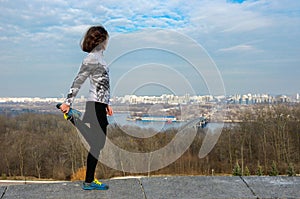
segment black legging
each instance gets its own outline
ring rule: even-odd
[[[84,117],[83,118],[83,122],[86,123],[90,123],[90,127],[88,131],[93,134],[93,136],[89,136],[91,141],[88,141],[90,146],[90,150],[87,157],[87,165],[85,182],[89,183],[93,181],[94,179],[95,171],[98,161],[99,155],[101,150],[104,146],[106,138],[107,126],[108,125],[106,109],[107,108],[107,104],[100,103],[98,102],[94,102],[88,101],[86,104],[86,108]],[[100,125],[101,129],[98,129]],[[102,133],[101,131],[102,128]]]

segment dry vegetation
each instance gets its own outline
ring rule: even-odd
[[[261,174],[270,175],[275,164],[279,175],[288,175],[289,170],[292,166],[296,174],[300,172],[300,106],[277,105],[275,106],[263,106],[253,111],[245,111],[242,116],[243,122],[230,128],[224,128],[222,133],[215,147],[205,158],[199,159],[198,155],[206,130],[199,129],[197,135],[189,148],[177,161],[162,169],[142,174],[133,174],[115,170],[99,163],[97,170],[98,178],[110,178],[115,176],[132,175],[212,175],[212,171],[217,175],[231,175],[238,162],[242,175],[256,175],[259,170]],[[33,176],[39,178],[83,180],[87,152],[80,140],[74,127],[57,115],[24,114],[16,117],[8,117],[0,116],[0,173],[2,179],[20,176]],[[156,150],[167,144],[177,133],[176,129],[172,129],[157,134],[151,138],[141,139],[129,136],[116,126],[112,125],[109,130],[109,139],[120,147],[130,151],[147,152]]]

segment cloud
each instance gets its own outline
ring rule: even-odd
[[[113,0],[107,1],[91,0],[87,1],[75,0],[33,0],[29,1],[21,0],[10,1],[6,0],[0,0],[0,54],[1,65],[0,70],[6,70],[6,66],[17,67],[11,71],[16,71],[20,68],[26,68],[34,74],[37,68],[43,69],[41,65],[46,66],[42,61],[47,61],[49,65],[52,65],[53,73],[62,65],[77,67],[82,56],[78,44],[84,33],[90,25],[103,24],[108,30],[111,36],[139,32],[145,29],[162,29],[173,30],[193,39],[203,46],[222,70],[231,70],[233,66],[238,68],[243,72],[248,67],[250,62],[256,60],[252,67],[260,67],[262,71],[274,74],[282,74],[280,68],[284,67],[291,71],[298,71],[300,61],[297,54],[300,50],[300,18],[299,13],[300,1],[290,0],[259,0],[191,0],[188,4],[183,0],[165,1],[157,0],[125,1]],[[179,41],[167,39],[168,34],[158,34],[158,36],[149,38],[145,35],[139,35],[147,38],[142,41],[146,45],[151,41],[165,46],[178,45]],[[121,48],[126,42],[113,44],[115,48]],[[3,73],[0,77],[0,84],[8,84],[2,79]],[[68,79],[72,79],[73,73],[70,73]],[[182,46],[183,50],[189,51],[189,49]],[[50,82],[55,80],[45,77]],[[283,78],[291,79],[291,75]],[[224,79],[229,78],[225,73]],[[164,45],[164,41],[171,42]],[[14,78],[11,76],[4,79]],[[272,62],[276,58],[276,63]],[[234,79],[231,75],[229,79]],[[276,83],[271,86],[276,87]]]
[[[239,45],[238,45],[226,48],[219,49],[220,52],[242,52],[249,51],[247,52],[252,51],[257,51],[257,50],[254,46],[246,44],[241,44]]]
[[[229,33],[240,33],[252,31],[261,28],[265,28],[271,26],[273,23],[273,19],[261,12],[257,12],[256,7],[249,7],[252,3],[245,2],[245,4],[233,4],[224,2],[216,1],[205,2],[204,6],[202,3],[197,3],[201,5],[195,5],[196,9],[191,11],[190,18],[193,19],[193,28],[208,34],[214,32]]]

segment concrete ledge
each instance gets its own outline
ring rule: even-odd
[[[243,177],[243,178],[247,184],[259,198],[300,198],[300,177],[286,177],[288,176],[282,177],[256,177],[252,176],[254,177]]]
[[[0,187],[0,199],[20,198],[25,199],[37,199],[44,198],[48,199],[79,198],[121,199],[163,199],[182,198],[186,199],[197,198],[300,198],[300,177],[229,177],[183,176],[167,176],[165,177],[153,177],[149,178],[145,177],[137,178],[102,180],[109,185],[110,189],[106,191],[85,191],[81,189],[81,182],[67,182],[43,184],[9,185],[2,184]]]
[[[186,198],[184,199],[193,198],[255,198],[251,192],[241,179],[240,177],[212,177],[196,176],[194,177],[176,177],[154,178],[142,178],[141,180],[144,187],[145,193],[148,199],[171,198]]]

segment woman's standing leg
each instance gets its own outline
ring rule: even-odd
[[[99,103],[95,102],[88,102],[87,105],[87,111],[91,111],[90,106],[94,107],[94,111],[86,113],[88,114],[92,114],[94,116],[90,116],[88,117],[92,117],[91,121],[91,132],[94,133],[100,133],[99,139],[96,144],[93,144],[96,146],[90,146],[90,150],[88,154],[87,161],[87,166],[85,182],[87,183],[91,183],[94,179],[95,171],[100,153],[101,150],[104,146],[106,138],[107,127],[108,123],[106,113],[106,104]],[[95,120],[94,117],[96,117],[97,124],[95,124]],[[99,132],[99,125],[101,129]]]

